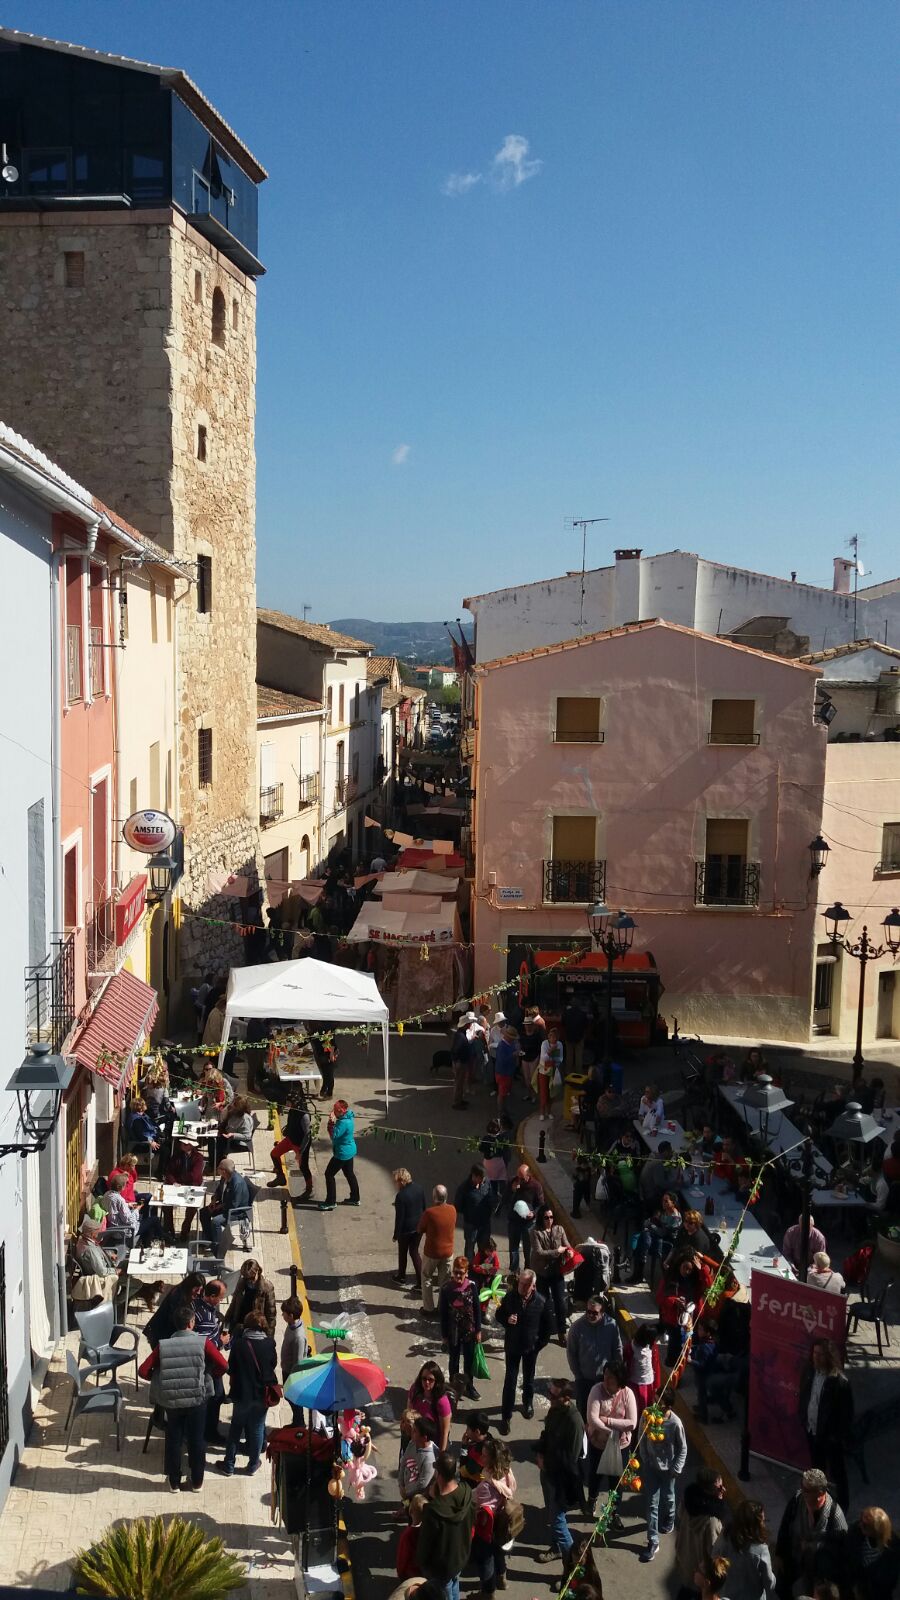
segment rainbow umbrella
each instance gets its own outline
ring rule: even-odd
[[[327,1414],[358,1407],[363,1408],[381,1396],[387,1387],[386,1375],[376,1364],[360,1356],[335,1351],[330,1354],[311,1357],[303,1360],[285,1381],[284,1396],[292,1405],[308,1407]]]

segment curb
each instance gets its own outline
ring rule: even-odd
[[[308,1330],[309,1350],[312,1355],[316,1353],[315,1336],[311,1331],[312,1317],[304,1271],[301,1246],[294,1208],[290,1204],[287,1212],[288,1234],[293,1262],[297,1270],[297,1293],[302,1305],[304,1322]],[[338,1513],[337,1562],[344,1600],[356,1600],[347,1527],[342,1512]],[[275,1142],[281,1141],[282,1133],[280,1119],[277,1112],[273,1114]]]
[[[672,1407],[683,1424],[688,1443],[705,1465],[721,1476],[725,1489],[727,1502],[733,1510],[748,1498],[743,1486],[721,1459],[691,1409],[676,1390],[672,1398]],[[544,1167],[525,1145],[525,1127],[530,1118],[524,1118],[516,1132],[517,1146],[522,1159],[542,1187],[553,1206],[555,1216],[561,1220],[570,1243],[576,1246],[581,1243],[568,1210],[544,1175]],[[630,1337],[637,1321],[620,1301],[615,1289],[611,1287],[609,1294],[624,1332]],[[669,1372],[664,1365],[662,1371]]]

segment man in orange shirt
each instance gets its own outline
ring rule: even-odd
[[[418,1231],[423,1237],[421,1284],[423,1300],[422,1316],[435,1316],[437,1312],[435,1296],[449,1278],[455,1247],[456,1208],[447,1202],[447,1188],[443,1185],[438,1185],[433,1189],[431,1205],[425,1209],[418,1224]]]

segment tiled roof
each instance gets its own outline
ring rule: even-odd
[[[372,647],[369,643],[355,639],[337,632],[327,625],[305,621],[277,611],[258,608],[257,617],[259,622],[291,633],[328,648],[358,653],[370,651]]]
[[[798,659],[802,662],[808,664],[816,664],[870,649],[875,649],[885,654],[895,657],[900,658],[900,650],[872,638],[867,638],[853,641],[817,652],[805,654]]]
[[[740,651],[748,655],[802,670],[812,670],[808,662],[783,657],[746,646],[720,636],[713,636],[692,628],[660,619],[646,619],[506,656],[479,664],[474,668],[476,677],[488,671],[609,639],[654,628],[663,629],[719,645],[724,649]]]
[[[396,708],[407,697],[403,692],[394,690],[389,688],[382,689],[382,708],[386,710]]]
[[[322,703],[317,701],[257,683],[257,718],[284,716],[323,710]]]
[[[395,658],[391,656],[369,656],[367,663],[367,682],[373,684],[391,677]]]
[[[199,116],[201,121],[219,137],[220,141],[256,183],[265,180],[268,174],[247,147],[197,86],[181,69],[165,67],[108,52],[93,50],[80,45],[0,27],[0,41],[44,49],[88,60],[155,75],[175,91]]]
[[[149,557],[168,568],[184,574],[192,572],[191,565],[180,562],[166,549],[144,535],[69,475],[57,464],[28,440],[0,420],[0,470],[2,470],[2,451],[17,457],[53,484],[81,502],[85,509],[93,511],[102,519],[104,530],[114,538],[118,533],[126,544],[139,546]]]

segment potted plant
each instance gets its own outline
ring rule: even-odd
[[[176,1516],[168,1521],[159,1516],[152,1519],[137,1519],[109,1529],[103,1537],[86,1550],[79,1552],[73,1564],[73,1581],[76,1594],[145,1600],[224,1600],[228,1594],[246,1585],[245,1565],[227,1551],[220,1537],[208,1538],[199,1526]]]

